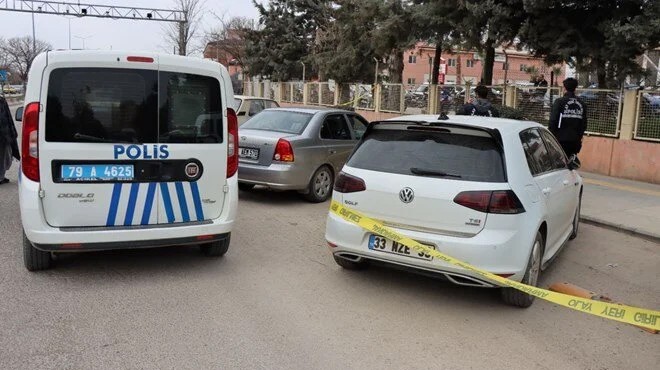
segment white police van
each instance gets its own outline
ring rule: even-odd
[[[41,54],[34,60],[29,75],[24,107],[17,110],[16,119],[22,122],[22,157],[19,181],[20,210],[24,233],[23,243],[25,267],[29,270],[47,269],[52,265],[52,253],[197,244],[207,255],[220,256],[227,252],[237,208],[237,116],[231,108],[233,91],[229,75],[225,68],[214,62],[170,55],[100,51],[50,51]]]

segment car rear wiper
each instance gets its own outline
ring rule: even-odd
[[[435,176],[441,177],[462,178],[462,176],[457,174],[447,173],[448,172],[434,170],[424,169],[414,167],[409,169],[412,174],[418,175]]]
[[[95,136],[88,135],[79,133],[75,133],[73,136],[74,139],[79,140],[83,140],[95,142],[110,143],[131,143],[131,142],[123,140],[107,139]]]

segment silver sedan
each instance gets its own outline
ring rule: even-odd
[[[358,114],[344,110],[321,108],[276,108],[263,111],[239,127],[239,187],[243,190],[250,190],[256,185],[262,185],[274,190],[295,190],[305,195],[306,199],[312,202],[323,202],[331,196],[335,173],[340,171],[354,147],[365,132],[368,122]]]

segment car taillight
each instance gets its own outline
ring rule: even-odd
[[[238,139],[238,119],[236,113],[233,109],[229,108],[227,110],[228,133],[227,142],[227,178],[230,178],[235,175],[238,169],[238,151],[237,147]]]
[[[33,102],[28,104],[25,108],[23,116],[22,141],[21,166],[24,175],[29,179],[36,182],[40,180],[39,162],[38,137],[39,120],[40,102]]]
[[[516,214],[526,212],[517,195],[511,190],[504,190],[502,191],[468,191],[459,193],[454,199],[455,203],[484,213],[503,214]]]
[[[294,162],[294,156],[293,149],[290,142],[284,139],[279,139],[276,145],[274,154],[273,159],[277,161],[288,162]]]
[[[335,182],[334,187],[334,191],[341,193],[350,193],[364,191],[366,190],[366,186],[364,180],[354,176],[347,174],[343,172],[340,172]]]

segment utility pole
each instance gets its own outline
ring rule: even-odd
[[[305,82],[305,77],[306,67],[304,62],[300,61],[300,64],[301,62],[303,68],[302,75],[302,81],[304,85]]]
[[[36,37],[35,26],[34,13],[32,13],[32,33],[33,39],[32,37],[33,50],[36,51]]]
[[[377,85],[378,83],[378,76],[379,66],[379,62],[378,58],[375,57],[373,58],[376,64],[375,65],[374,83],[374,85]]]

